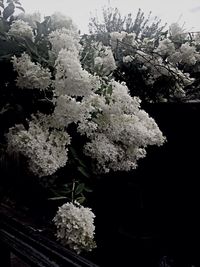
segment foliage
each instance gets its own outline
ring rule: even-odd
[[[183,29],[178,24],[174,23],[166,30],[166,25],[160,27],[161,21],[156,18],[150,23],[151,12],[146,19],[140,8],[134,21],[131,14],[123,17],[118,9],[108,8],[103,8],[103,22],[99,21],[98,17],[92,17],[89,24],[90,34],[82,37],[85,48],[87,52],[87,46],[94,42],[98,42],[102,43],[112,50],[116,63],[117,67],[112,76],[117,80],[126,82],[132,96],[138,96],[144,101],[150,102],[171,101],[183,101],[199,97],[199,77],[198,79],[200,57],[198,35],[185,33]],[[92,55],[84,55],[84,61],[86,66],[91,59]]]

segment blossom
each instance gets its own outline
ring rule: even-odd
[[[57,95],[64,95],[66,94],[70,96],[82,96],[89,95],[96,86],[98,87],[97,79],[88,72],[82,68],[79,58],[76,55],[65,49],[62,49],[59,53],[58,57],[55,63],[56,69],[55,86],[55,90]]]
[[[17,37],[26,37],[32,40],[33,42],[34,40],[34,35],[33,31],[31,27],[28,23],[22,20],[14,20],[12,23],[10,28],[8,32],[9,35]]]
[[[175,53],[175,47],[173,42],[167,38],[165,39],[160,41],[158,46],[157,49],[153,50],[157,53],[162,56],[167,56],[172,54]]]
[[[76,123],[81,120],[82,114],[81,102],[77,101],[76,100],[76,99],[66,95],[62,95],[57,98],[54,113],[55,122],[57,123],[58,127],[65,127],[69,125],[69,124],[73,122]]]
[[[93,46],[94,46],[94,50],[95,52],[93,56],[94,58],[94,69],[96,72],[102,76],[106,76],[108,75],[116,69],[115,59],[114,59],[112,51],[110,47],[105,46],[101,43],[94,43]]]
[[[17,125],[9,129],[9,131],[6,136],[8,143],[7,151],[10,153],[18,153],[26,157],[28,161],[28,166],[30,171],[35,175],[39,177],[51,175],[57,171],[61,167],[65,166],[68,159],[67,152],[67,146],[70,142],[70,137],[66,132],[56,129],[50,130],[51,125],[47,122],[51,121],[50,117],[42,117],[39,119],[33,118],[29,123],[29,127],[27,131],[23,125]]]
[[[71,18],[66,16],[63,14],[59,12],[57,12],[53,13],[50,17],[51,21],[51,28],[53,31],[59,29],[65,28],[71,30],[76,30],[77,28],[74,24]]]
[[[76,202],[71,202],[63,205],[59,208],[53,220],[57,228],[57,233],[56,235],[63,245],[68,246],[72,249],[79,253],[83,250],[90,251],[97,246],[96,245],[94,240],[94,233],[95,229],[94,222],[95,215],[90,208],[84,207]]]
[[[28,14],[23,12],[17,15],[17,17],[18,20],[21,20],[29,24],[29,26],[31,26],[33,28],[37,28],[37,22],[40,22],[41,20],[41,14],[39,12],[35,12],[31,14]]]
[[[15,71],[17,71],[18,75],[16,82],[17,82],[17,86],[20,88],[33,89],[37,89],[44,90],[48,88],[50,86],[51,82],[51,74],[49,70],[42,67],[38,62],[36,63],[32,62],[30,57],[28,54],[24,53],[19,57],[13,56],[12,59],[13,66]]]
[[[79,42],[79,35],[74,31],[64,28],[60,29],[58,29],[54,31],[49,34],[48,38],[51,44],[51,47],[50,54],[52,53],[56,58],[61,50],[61,49],[65,49],[70,52],[75,54],[78,56],[80,49],[81,51],[81,46]]]
[[[83,101],[93,106],[94,110],[91,112],[96,115],[91,117],[91,118],[83,120],[78,124],[78,131],[82,134],[86,136],[91,140],[85,144],[84,150],[85,154],[89,156],[95,160],[97,164],[97,168],[99,172],[109,172],[111,169],[115,171],[120,170],[128,171],[133,168],[136,168],[138,159],[144,157],[146,154],[145,148],[149,145],[162,145],[165,139],[154,120],[148,116],[146,112],[140,109],[140,100],[137,98],[133,98],[129,95],[128,90],[125,84],[121,84],[113,80],[109,83],[112,93],[105,95],[100,95],[94,94],[88,97],[85,97]]]

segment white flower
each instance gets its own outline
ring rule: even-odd
[[[112,49],[115,49],[117,47],[118,41],[122,42],[122,40],[129,34],[123,31],[122,32],[118,33],[120,32],[111,32],[110,35],[111,39],[110,42]]]
[[[56,235],[63,245],[68,246],[72,249],[79,253],[83,250],[90,251],[97,246],[96,245],[94,240],[94,230],[95,232],[94,220],[95,216],[91,209],[82,206],[76,202],[74,203],[67,203],[61,206],[58,210],[56,215],[53,220],[57,228],[57,233]]]
[[[48,38],[51,44],[50,56],[52,52],[54,54],[52,55],[56,58],[61,50],[61,49],[65,49],[77,55],[78,56],[81,46],[79,42],[79,35],[75,32],[71,30],[64,28],[53,31],[49,34]]]
[[[133,57],[132,57],[129,55],[123,57],[123,62],[125,63],[129,63],[133,61]]]
[[[65,28],[71,30],[77,30],[77,28],[73,23],[72,19],[59,12],[57,12],[53,13],[50,17],[51,21],[51,26],[52,30],[55,30]]]
[[[85,96],[91,94],[92,90],[97,86],[98,87],[97,79],[82,68],[79,58],[73,53],[65,49],[62,49],[59,53],[58,57],[55,64],[56,68],[55,86],[55,90],[57,95],[66,95],[64,94],[71,96]]]
[[[29,55],[25,53],[24,53],[18,58],[15,56],[12,57],[12,61],[14,69],[18,74],[17,80],[17,85],[19,88],[34,89],[46,90],[50,85],[51,83],[51,74],[49,70],[42,67],[39,63],[35,63],[31,61],[31,59]]]
[[[158,46],[156,50],[155,48],[155,52],[162,56],[168,56],[174,53],[175,53],[175,47],[173,42],[167,38],[165,39],[160,41]]]
[[[103,45],[102,43],[94,43],[93,45],[95,49],[94,60],[94,70],[96,70],[96,72],[102,76],[104,76],[108,75],[116,69],[115,58],[114,60],[113,54],[111,48],[108,47]]]
[[[148,116],[146,112],[140,109],[140,100],[137,98],[132,98],[129,94],[126,86],[115,81],[111,81],[109,85],[112,92],[103,96],[104,95],[94,95],[87,97],[85,97],[83,101],[88,105],[92,105],[94,109],[91,113],[96,115],[91,117],[91,118],[83,120],[78,124],[78,130],[81,134],[85,134],[90,140],[85,146],[84,150],[85,154],[89,156],[95,160],[97,164],[97,168],[99,172],[109,172],[111,169],[115,171],[118,170],[123,170],[128,171],[133,168],[136,168],[138,159],[144,157],[146,154],[145,148],[149,145],[162,145],[165,139],[154,120]]]
[[[41,14],[39,12],[35,12],[31,14],[28,14],[23,12],[17,15],[17,16],[18,21],[19,19],[25,21],[23,22],[27,22],[29,25],[30,26],[33,28],[37,28],[37,22],[40,22],[41,20]]]
[[[17,37],[26,37],[32,40],[33,42],[34,40],[34,35],[33,31],[31,27],[28,23],[22,20],[14,20],[12,23],[10,28],[8,32],[9,35]]]
[[[39,177],[51,175],[57,171],[57,170],[65,165],[68,159],[67,150],[67,146],[70,142],[70,137],[66,132],[59,130],[50,130],[51,125],[47,122],[51,121],[51,118],[41,116],[40,120],[35,118],[29,123],[29,129],[27,130],[21,125],[17,125],[14,127],[9,129],[9,131],[7,135],[8,145],[7,149],[9,153],[19,153],[26,157],[28,161],[28,166],[30,171],[35,175]]]
[[[62,95],[58,97],[56,101],[56,106],[54,112],[55,122],[57,123],[58,127],[65,127],[69,125],[69,124],[73,122],[76,123],[81,120],[82,111],[81,104],[80,102],[76,101],[76,99],[66,95]]]

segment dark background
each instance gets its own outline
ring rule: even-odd
[[[185,267],[200,266],[199,248],[200,226],[199,212],[200,208],[199,179],[199,171],[200,131],[199,127],[200,117],[200,103],[170,103],[146,104],[143,108],[154,118],[162,132],[167,137],[167,141],[162,147],[152,147],[147,149],[147,158],[140,160],[138,168],[130,173],[115,173],[105,176],[98,182],[94,196],[93,203],[93,208],[96,214],[96,224],[97,240],[99,240],[98,248],[94,256],[98,261],[101,266],[144,266],[148,267],[165,266],[178,266]]]

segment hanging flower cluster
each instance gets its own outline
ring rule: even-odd
[[[79,253],[83,250],[90,251],[96,247],[94,240],[94,230],[95,232],[94,220],[95,216],[91,209],[82,206],[76,202],[74,203],[67,203],[60,207],[59,208],[56,215],[53,220],[57,228],[57,237],[63,245],[68,245],[72,249]]]

